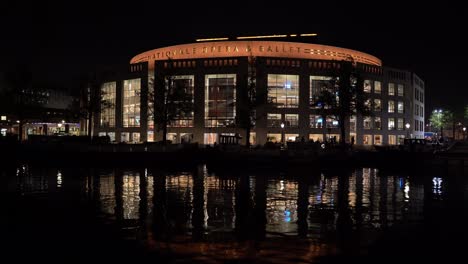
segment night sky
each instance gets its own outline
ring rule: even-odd
[[[2,3],[2,14],[0,20],[3,30],[1,70],[5,71],[17,64],[26,64],[32,67],[35,82],[44,82],[66,87],[75,87],[80,76],[104,65],[126,65],[132,56],[144,51],[169,45],[194,42],[194,38],[248,35],[309,33],[318,33],[319,37],[310,41],[314,43],[334,45],[366,52],[381,59],[384,65],[413,71],[426,82],[426,114],[432,109],[437,107],[461,109],[464,104],[468,104],[468,88],[466,82],[468,56],[466,34],[468,10],[460,6],[441,3],[425,6],[413,6],[405,2],[375,1],[377,6],[361,5],[357,7],[353,0],[345,4],[335,4],[329,1],[320,5],[313,1],[309,4],[282,1],[278,5],[268,1],[261,4],[249,5],[234,1],[219,1],[212,3],[198,1],[191,4],[174,1],[170,3],[131,1],[132,5],[125,5],[112,1],[102,1],[98,4],[81,1],[64,1],[60,4],[35,1],[34,6],[21,3]]]

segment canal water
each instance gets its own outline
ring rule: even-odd
[[[443,168],[409,172],[387,171],[371,168],[320,171],[302,170],[283,172],[274,170],[258,171],[222,170],[212,171],[204,165],[182,169],[138,168],[45,168],[25,164],[2,170],[6,221],[3,225],[7,245],[5,250],[18,260],[37,260],[61,263],[82,263],[98,261],[109,263],[154,261],[164,263],[338,263],[345,260],[384,261],[395,262],[407,257],[427,262],[437,261],[463,255],[467,242],[467,175],[463,167],[452,169]]]

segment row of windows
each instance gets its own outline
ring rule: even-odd
[[[419,120],[414,120],[414,130],[417,131],[422,131],[423,133],[424,129],[424,122]]]
[[[300,67],[300,61],[296,60],[277,59],[276,59],[267,59],[266,64],[269,66],[274,66],[291,67]]]
[[[393,79],[406,80],[406,73],[404,72],[400,72],[389,70],[391,71],[388,71],[389,76]]]
[[[136,143],[141,142],[140,133],[138,132],[120,132],[120,142]],[[324,137],[328,141],[332,139],[337,142],[341,139],[339,134],[309,134],[309,141],[318,142],[324,142]],[[371,144],[379,145],[383,144],[382,139],[383,139],[382,135],[362,135],[363,144],[366,145],[373,145]],[[186,133],[181,133],[178,135],[175,133],[168,133],[168,139],[177,142],[179,137],[181,142],[189,142],[192,138],[194,134]],[[387,144],[392,145],[402,144],[405,137],[405,135],[388,135],[388,139]],[[204,144],[213,144],[217,142],[218,134],[216,133],[204,133]],[[275,143],[281,142],[281,134],[277,133],[267,133],[267,141]],[[285,134],[284,136],[286,141],[290,142],[299,140],[299,134]],[[99,132],[98,136],[109,136],[111,142],[117,141],[116,140],[115,132]],[[148,131],[148,141],[154,141],[154,131]],[[251,142],[255,143],[256,133],[251,131]]]
[[[215,66],[213,67],[224,66],[237,66],[238,64],[238,60],[236,59],[221,59],[217,60],[204,60],[203,65],[206,67],[210,67]]]
[[[164,68],[192,68],[196,67],[196,61],[174,61],[170,62],[164,62]]]
[[[423,103],[424,103],[424,93],[417,88],[415,86],[414,90],[415,96],[415,100],[419,101]]]
[[[397,89],[395,92],[395,83],[388,83],[388,95],[391,96],[396,96],[394,95],[400,96],[404,96],[404,85],[402,84],[397,84]],[[374,81],[374,87],[373,91],[376,94],[381,94],[382,92],[381,86],[381,82],[379,81]],[[371,80],[364,80],[364,92],[368,93],[372,92]]]
[[[280,128],[282,123],[284,127],[295,128],[299,128],[299,114],[285,114],[283,120],[281,114],[275,113],[267,113],[267,127],[272,128]],[[339,128],[339,123],[336,117],[331,115],[325,117],[325,123],[322,115],[310,115],[309,120],[309,128],[316,128],[320,129],[325,127],[328,128]],[[382,130],[382,124],[381,117],[364,117],[363,122],[363,129],[371,129]],[[404,118],[388,118],[388,130],[404,130]],[[350,117],[350,128],[351,132],[356,132],[356,121],[355,117]],[[394,125],[396,120],[396,126]]]
[[[205,114],[206,126],[211,127],[229,127],[234,126],[236,102],[236,74],[213,74],[205,76]],[[299,105],[299,75],[272,74],[268,74],[268,102],[278,108],[297,108]],[[140,95],[141,89],[140,85],[141,79],[124,80],[123,101],[123,123],[124,127],[138,127],[140,124]],[[329,86],[332,78],[325,76],[310,76],[310,103],[313,106],[321,91]],[[115,107],[101,112],[101,127],[115,126]],[[173,81],[189,90],[193,97],[194,75],[188,76],[175,76]],[[115,105],[115,82],[104,84],[102,88],[103,93],[108,94],[105,99]],[[395,113],[395,102],[397,105],[397,113],[404,113],[404,102],[388,100],[388,113]],[[381,112],[382,108],[382,103],[381,99],[369,99],[366,103],[370,108],[377,112]],[[171,126],[190,126],[193,122],[193,112],[192,115],[178,118],[185,121],[176,122]],[[374,85],[374,92],[380,91],[381,83],[375,80]],[[403,85],[398,85],[398,93],[403,95]],[[152,117],[152,105],[150,102],[148,116]],[[364,90],[371,85],[369,80],[366,80]],[[154,125],[151,120],[148,124],[153,129]],[[388,88],[394,87],[394,84],[390,83]]]
[[[417,104],[415,104],[415,113],[413,113],[417,116],[424,117],[424,107]]]

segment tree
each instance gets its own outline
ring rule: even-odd
[[[42,87],[37,85],[33,85],[32,72],[30,68],[24,65],[17,65],[15,69],[5,74],[5,79],[7,88],[2,93],[2,105],[5,109],[16,117],[18,124],[18,137],[21,142],[23,131],[23,126],[26,120],[33,115],[37,115],[40,111],[43,104],[46,103],[48,95]]]
[[[240,94],[239,114],[236,121],[238,127],[245,129],[246,147],[250,147],[250,134],[251,130],[255,125],[255,117],[256,113],[255,110],[260,100],[257,100],[256,87],[256,64],[257,62],[255,56],[250,56],[248,59],[248,74],[247,79],[246,86],[242,87],[242,85],[239,90]]]
[[[326,87],[323,87],[318,96],[316,97],[314,106],[318,106],[320,114],[325,118],[326,115],[331,115],[335,117],[338,122],[338,125],[340,129],[340,142],[343,147],[346,143],[346,122],[352,115],[359,114],[366,116],[372,115],[370,105],[366,103],[367,97],[363,89],[363,81],[352,59],[340,62],[338,67],[334,69],[330,72],[330,80]]]
[[[158,131],[163,131],[163,144],[166,144],[167,136],[167,127],[172,124],[177,120],[191,118],[193,118],[193,86],[188,85],[184,80],[178,79],[167,70],[162,72],[162,75],[159,75],[154,78],[150,79],[149,86],[153,85],[154,89],[149,89],[148,96],[149,103],[154,107],[152,107],[153,113],[149,113],[154,116],[154,123]],[[168,63],[169,67],[172,63]]]
[[[94,120],[93,118],[97,118],[103,110],[109,109],[114,107],[114,104],[108,100],[105,99],[105,92],[101,89],[101,85],[93,79],[86,80],[83,88],[82,89],[82,101],[80,112],[81,117],[85,119],[87,123],[87,135],[92,138],[92,131]]]
[[[431,122],[432,126],[440,129],[440,135],[442,138],[443,134],[443,128],[447,126],[449,124],[454,122],[454,117],[453,112],[452,112],[448,110],[436,109],[431,114],[429,121]]]

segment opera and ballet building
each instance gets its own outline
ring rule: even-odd
[[[113,142],[133,142],[158,141],[162,139],[162,132],[155,129],[151,102],[148,98],[148,90],[152,88],[152,80],[167,68],[171,68],[172,78],[193,92],[193,113],[171,123],[166,137],[174,142],[197,142],[203,144],[213,144],[222,135],[245,134],[245,130],[236,125],[236,118],[241,107],[240,90],[247,86],[250,71],[249,67],[254,67],[257,94],[266,94],[268,103],[257,106],[255,113],[255,125],[251,131],[250,139],[253,144],[263,144],[269,141],[278,142],[282,140],[293,141],[300,139],[321,141],[333,138],[339,141],[340,133],[335,117],[321,115],[314,103],[324,82],[330,82],[329,70],[338,67],[341,62],[351,58],[363,79],[363,89],[368,98],[367,103],[374,113],[368,116],[354,115],[346,123],[347,142],[354,138],[354,143],[368,145],[399,144],[404,137],[424,138],[424,82],[413,73],[403,70],[385,67],[380,59],[365,53],[344,48],[315,44],[275,41],[242,40],[238,41],[224,41],[202,42],[165,47],[144,52],[133,57],[127,70],[113,75],[99,77],[99,85],[104,98],[112,106],[102,110],[94,120],[93,135],[109,135]],[[256,62],[254,66],[248,61],[253,56]]]

